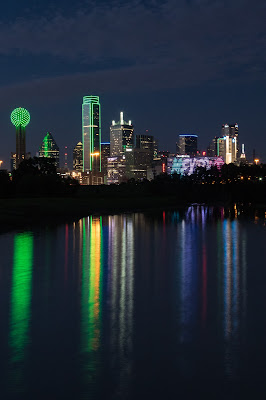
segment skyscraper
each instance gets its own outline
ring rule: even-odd
[[[215,156],[218,156],[223,158],[225,163],[226,161],[226,142],[225,137],[220,137],[222,138],[216,138],[216,152]]]
[[[207,149],[207,156],[210,157],[215,157],[219,156],[224,157],[225,151],[225,143],[224,138],[216,137],[213,138]]]
[[[83,171],[83,147],[82,142],[78,142],[73,151],[73,170],[75,170],[81,172]]]
[[[134,128],[131,121],[126,122],[124,119],[123,112],[120,112],[120,121],[116,123],[113,119],[110,129],[110,157],[118,157],[124,155],[126,150],[134,147]]]
[[[95,173],[101,172],[101,112],[100,107],[99,96],[83,96],[82,113],[82,130],[83,152],[83,171],[86,172],[91,171]]]
[[[110,142],[104,142],[102,143],[101,144],[101,160],[102,172],[105,174],[103,175],[107,175],[107,167],[108,159],[110,156]]]
[[[144,148],[136,148],[132,149],[127,149],[125,155],[126,173],[126,177],[130,179],[131,178],[140,179],[147,178],[147,168],[152,166],[151,153],[148,149]]]
[[[193,157],[195,157],[197,153],[197,140],[198,136],[197,135],[183,134],[181,135],[179,135],[179,154],[182,155],[189,155]]]
[[[28,111],[25,109],[20,107],[15,109],[14,109],[11,114],[11,120],[12,124],[16,127],[16,157],[15,168],[19,168],[18,167],[21,161],[25,159],[26,155],[26,136],[25,127],[29,124],[30,120],[30,115]]]
[[[238,124],[228,125],[230,124],[224,124],[223,126],[222,124],[221,135],[225,141],[225,151],[224,160],[226,164],[232,163],[236,161],[237,161],[238,155]]]
[[[241,163],[245,163],[246,161],[245,146],[243,143],[241,147],[240,161]]]
[[[155,156],[155,141],[153,136],[149,135],[136,135],[136,148],[148,151],[150,155],[150,161],[152,161]]]
[[[59,168],[59,148],[52,135],[50,132],[47,132],[39,148],[39,157],[53,158],[54,159],[54,163],[57,168]]]
[[[239,128],[237,123],[235,124],[223,124],[222,127],[221,132],[222,136],[226,136],[227,135],[231,137],[237,137],[238,139],[238,130]]]

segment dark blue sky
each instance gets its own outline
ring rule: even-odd
[[[102,132],[104,141],[109,138],[109,126],[112,119],[118,119],[120,110],[125,112],[125,118],[133,121],[136,133],[142,133],[147,129],[159,139],[160,148],[174,151],[177,138],[180,133],[195,133],[199,135],[199,148],[204,149],[215,135],[219,135],[221,124],[239,122],[239,142],[244,142],[250,155],[254,147],[266,163],[266,100],[265,89],[266,27],[266,5],[264,0],[203,0],[89,1],[50,1],[30,0],[26,1],[10,0],[8,4],[3,4],[1,9],[0,42],[0,128],[1,141],[0,157],[8,168],[10,151],[15,151],[15,132],[9,118],[11,110],[19,105],[26,108],[31,112],[31,122],[27,129],[27,149],[34,155],[46,131],[51,131],[60,147],[66,145],[72,149],[81,138],[81,104],[83,95],[100,95],[102,107]]]

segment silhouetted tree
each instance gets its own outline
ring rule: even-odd
[[[40,157],[34,157],[26,160],[22,161],[17,169],[13,171],[12,176],[13,183],[17,194],[46,195],[54,195],[74,192],[74,188],[78,186],[79,182],[71,177],[63,178],[57,174],[54,160],[50,158]]]
[[[0,194],[1,196],[5,196],[9,195],[12,191],[12,186],[9,174],[6,170],[0,170]]]

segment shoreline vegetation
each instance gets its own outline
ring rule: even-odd
[[[41,159],[34,158],[21,163],[18,169],[13,172],[11,180],[6,171],[0,171],[0,232],[47,223],[70,222],[89,215],[102,215],[132,212],[152,212],[172,210],[184,211],[190,205],[194,203],[220,207],[224,207],[230,210],[237,204],[244,214],[254,213],[255,209],[260,210],[260,214],[264,215],[266,208],[266,164],[236,167],[234,164],[224,165],[220,171],[214,167],[209,170],[199,167],[193,175],[187,176],[161,174],[152,181],[143,181],[139,182],[132,179],[118,185],[80,186],[77,181],[71,178],[64,179],[57,175],[53,165],[49,159]]]

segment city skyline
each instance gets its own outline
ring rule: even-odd
[[[176,129],[174,134],[172,131],[168,134],[163,135],[158,130],[146,129],[153,123],[153,119],[146,123],[142,128],[139,121],[133,116],[133,121],[136,134],[143,134],[147,131],[158,139],[160,148],[171,152],[175,152],[175,144],[180,134],[188,133],[197,134],[199,138],[199,149],[206,149],[211,139],[216,136],[220,136],[221,126],[225,121],[240,122],[235,118],[224,118],[222,121],[221,118],[212,124],[202,124],[208,126],[208,136],[207,129],[199,130],[200,123],[194,123],[195,129],[190,128],[191,122],[186,127],[186,122],[180,123],[180,129]],[[32,118],[31,123],[27,129],[27,146],[29,151],[34,154],[46,131],[52,131],[56,137],[60,148],[66,145],[70,148],[74,148],[77,141],[82,138],[80,131],[81,116],[80,115],[80,100],[79,98],[74,109],[73,107],[73,114],[75,114],[75,127],[72,129],[66,128],[64,137],[62,140],[62,129],[57,128],[52,129],[51,126],[56,126],[60,121],[60,116],[55,119],[53,123],[49,124],[44,120],[43,129],[41,128],[36,117],[40,113],[39,109],[34,115],[32,109],[23,103],[20,103],[31,111]],[[241,127],[241,143],[245,143],[245,147],[250,157],[254,148],[262,159],[266,160],[266,143],[262,147],[260,141],[257,137],[258,131],[253,129],[254,134],[248,135],[248,127],[239,123]],[[14,138],[12,134],[12,126],[10,126],[10,120],[8,116],[12,110],[8,109],[8,113],[4,116],[5,124],[2,124],[2,131],[8,131],[8,135],[5,135],[5,139],[1,148],[0,158],[4,160],[4,164],[9,161],[9,154],[14,148]],[[113,113],[107,121],[107,115],[110,115],[110,111],[105,109],[102,113],[102,141],[109,141],[109,129],[114,116]],[[118,114],[122,108],[115,106],[111,106],[119,111],[115,112]],[[3,113],[0,113],[2,117],[0,120],[0,127],[3,120]],[[129,111],[124,114],[133,114]],[[123,110],[128,110],[127,105]],[[100,104],[105,103],[102,99]],[[13,104],[17,106],[18,102]],[[104,99],[104,95],[100,98]],[[66,118],[70,117],[67,114]]]
[[[84,171],[89,171],[100,172],[101,168],[101,144],[105,143],[104,138],[102,141],[101,128],[101,106],[99,96],[92,95],[88,96],[83,96],[82,111],[81,116],[82,130],[81,143],[85,141],[85,145],[89,150],[86,158],[86,151],[83,151],[83,159]],[[221,126],[220,135],[210,139],[206,148],[200,148],[197,144],[198,135],[192,134],[179,134],[175,151],[165,151],[171,154],[188,154],[198,156],[215,155],[214,149],[210,151],[213,142],[218,139],[224,141],[227,135],[234,137],[232,141],[237,143],[230,144],[237,148],[234,158],[235,162],[240,156],[240,143],[242,148],[245,144],[238,139],[238,131],[239,127],[238,123],[230,124],[226,123]],[[119,129],[123,128],[132,130],[131,136],[127,138],[125,144],[131,142],[130,147],[133,148],[137,137],[146,136],[150,131],[146,130],[145,135],[134,132],[134,127],[130,119],[128,123],[124,119],[124,112],[120,110],[120,120],[117,122],[113,119],[110,128],[109,136],[107,139],[111,145],[112,151],[113,132],[113,128]],[[196,140],[194,146],[194,152],[186,151],[180,140],[186,138],[191,138]],[[231,162],[228,155],[223,154],[218,151],[217,155],[221,155],[227,163]],[[258,159],[258,155],[253,147],[252,156],[262,163],[263,159]],[[68,157],[76,149],[77,141],[75,145],[68,153]],[[163,143],[159,151],[163,152],[166,150]],[[61,156],[57,165],[62,164],[62,151]],[[17,110],[25,110],[20,107],[14,110],[12,114]],[[158,144],[157,138],[152,135],[153,139]],[[96,166],[94,158],[99,161]],[[15,153],[11,151],[11,159]],[[27,151],[28,156],[33,154]],[[13,120],[11,115],[11,122],[15,124]],[[66,150],[70,146],[64,146]],[[38,155],[39,151],[34,154]],[[138,147],[137,142],[135,147]],[[95,155],[100,157],[94,157]],[[93,166],[93,160],[95,165]],[[180,146],[180,151],[178,150]],[[214,152],[212,155],[210,153]],[[69,160],[71,164],[73,163]]]

